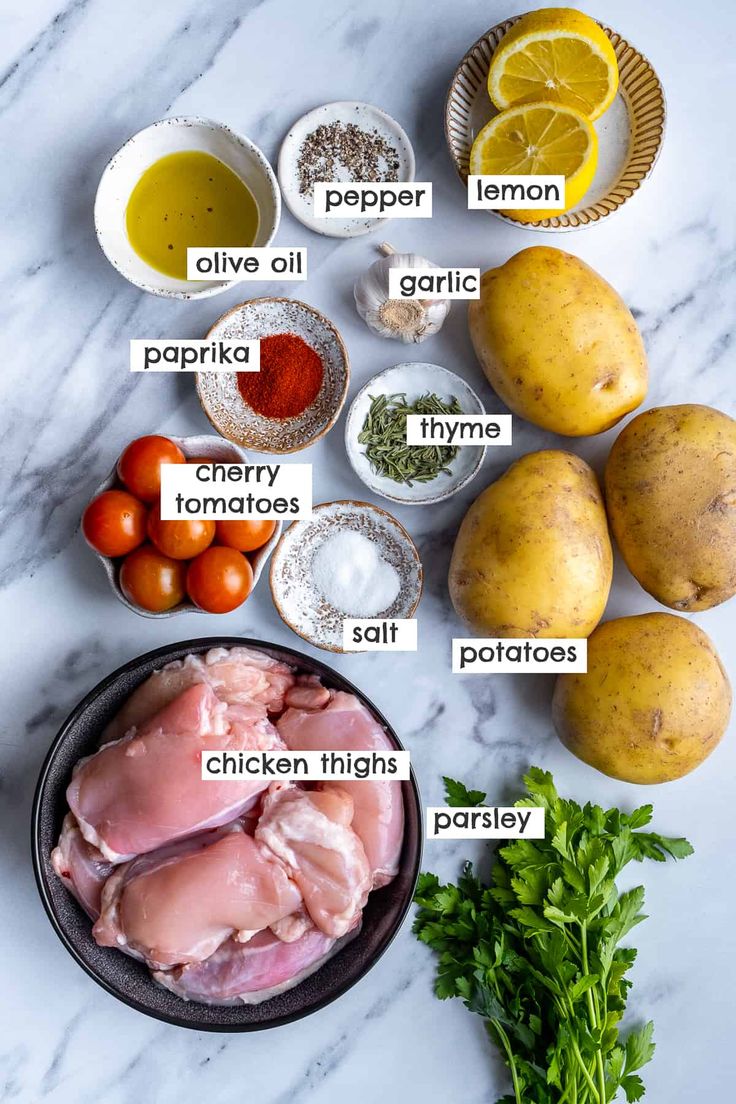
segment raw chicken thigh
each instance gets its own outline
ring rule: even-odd
[[[134,691],[123,707],[103,733],[102,743],[123,737],[134,727],[148,720],[193,685],[207,684],[219,699],[229,705],[251,704],[261,707],[263,717],[267,712],[278,713],[283,709],[285,694],[295,682],[295,676],[289,667],[263,653],[242,647],[235,647],[230,649],[220,648],[211,649],[203,655],[188,655],[185,659],[174,661],[152,675]]]
[[[243,1003],[257,1003],[292,988],[321,967],[338,946],[334,941],[313,926],[296,941],[287,944],[268,931],[261,932],[246,944],[229,939],[204,962],[153,973],[157,982],[184,999],[219,1005]]]
[[[201,754],[203,750],[282,749],[284,745],[268,719],[252,715],[252,705],[224,705],[207,684],[199,684],[187,690],[128,737],[107,744],[95,754],[77,764],[66,796],[85,839],[98,848],[109,862],[124,862],[175,840],[229,822],[245,810],[267,784],[251,780],[201,781]]]
[[[350,826],[353,815],[353,801],[348,793],[336,789],[330,792],[307,791],[276,782],[270,787],[256,831],[256,838],[281,859],[301,891],[306,908],[314,924],[326,934],[335,938],[343,936],[358,924],[372,884],[370,868],[361,841]]]
[[[298,909],[302,896],[282,864],[237,824],[138,859],[117,869],[103,889],[101,914],[92,931],[99,945],[124,948],[156,967],[202,962],[232,935],[241,942]]]
[[[336,751],[377,750],[393,750],[393,745],[376,719],[351,693],[325,691],[330,703],[321,709],[316,693],[311,700],[301,695],[306,708],[288,708],[277,722],[279,732],[290,750],[332,750]],[[394,780],[321,782],[320,788],[326,791],[338,788],[351,794],[354,805],[352,827],[362,841],[372,871],[373,889],[387,884],[398,872],[404,829],[404,814],[401,784]],[[286,696],[289,705],[296,688]]]
[[[93,921],[99,916],[102,888],[115,867],[106,860],[99,850],[87,842],[82,835],[73,814],[68,813],[64,819],[58,844],[51,853],[51,863],[54,870]]]

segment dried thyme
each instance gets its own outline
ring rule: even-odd
[[[414,482],[423,483],[430,482],[442,473],[449,474],[449,465],[459,452],[456,446],[425,445],[409,446],[406,442],[406,419],[409,414],[428,415],[461,414],[462,410],[455,396],[448,404],[432,393],[425,394],[412,403],[408,403],[404,392],[390,395],[371,396],[371,404],[357,442],[366,446],[366,455],[375,474],[412,487]]]

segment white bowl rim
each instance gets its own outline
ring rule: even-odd
[[[219,281],[198,290],[184,289],[178,290],[158,287],[133,277],[105,250],[101,234],[101,217],[99,209],[99,198],[103,182],[122,153],[145,133],[160,128],[173,126],[194,125],[224,132],[235,142],[240,145],[255,158],[268,180],[273,196],[273,213],[266,245],[270,245],[278,231],[282,211],[280,186],[275,172],[262,150],[247,137],[225,124],[204,116],[192,115],[177,115],[164,117],[142,128],[129,137],[110,157],[100,178],[95,195],[94,210],[95,233],[101,249],[110,264],[130,283],[142,290],[159,297],[186,300],[205,299],[223,292],[243,281]]]
[[[430,368],[445,374],[454,380],[458,380],[477,403],[479,413],[485,413],[485,406],[473,387],[463,377],[442,365],[426,361],[406,361],[392,365],[375,374],[361,387],[350,403],[345,422],[345,448],[352,469],[364,485],[375,494],[401,505],[418,507],[436,504],[453,496],[472,481],[479,472],[485,458],[487,448],[486,444],[473,446],[478,449],[478,458],[472,469],[461,479],[443,492],[430,497],[418,499],[406,498],[391,494],[368,481],[354,463],[351,442],[352,421],[358,402],[371,386],[375,386],[376,382],[398,369],[410,369],[414,367]]]

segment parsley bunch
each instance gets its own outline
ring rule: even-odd
[[[497,851],[490,885],[484,883],[467,863],[457,884],[442,885],[433,873],[421,873],[415,898],[419,908],[413,931],[439,955],[435,991],[439,999],[460,996],[470,1010],[484,1017],[489,1035],[500,1048],[513,1080],[513,1095],[504,1096],[497,1104],[608,1104],[622,1088],[628,1102],[640,1100],[646,1090],[638,1073],[654,1053],[652,1022],[621,1037],[618,1031],[631,983],[626,977],[637,951],[619,946],[624,936],[643,919],[643,886],[619,894],[615,879],[630,861],[678,859],[693,853],[686,839],[671,839],[643,830],[651,820],[652,806],[644,806],[629,814],[559,798],[550,774],[532,766],[524,780],[528,793],[516,806],[545,808],[545,840],[514,840]],[[487,795],[445,778],[447,801],[452,806],[482,806]]]

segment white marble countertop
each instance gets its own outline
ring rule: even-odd
[[[117,1003],[81,972],[57,940],[37,898],[29,856],[29,810],[38,767],[61,720],[84,693],[118,664],[164,642],[226,631],[297,645],[262,585],[242,611],[223,619],[190,615],[165,622],[140,619],[118,603],[75,529],[86,498],[128,439],[146,432],[193,433],[207,431],[189,378],[132,376],[127,369],[129,337],[200,336],[219,313],[252,293],[297,294],[327,313],[341,329],[351,353],[354,391],[373,373],[403,358],[406,349],[371,337],[350,303],[354,276],[373,259],[371,238],[341,242],[312,235],[284,214],[277,243],[308,245],[311,275],[307,285],[233,290],[215,300],[186,304],[155,299],[131,288],[109,266],[94,242],[91,201],[108,155],[130,134],[166,113],[197,113],[231,123],[275,158],[282,135],[303,111],[328,100],[351,97],[377,103],[402,122],[416,146],[417,178],[435,181],[434,220],[393,223],[384,236],[444,264],[490,267],[542,237],[468,210],[445,148],[441,112],[449,77],[466,47],[489,26],[528,4],[458,2],[443,7],[416,0],[305,4],[295,0],[158,0],[31,0],[0,15],[3,256],[0,316],[4,336],[0,612],[3,639],[0,804],[3,999],[0,1008],[0,1100],[22,1104],[219,1104],[247,1100],[267,1104],[332,1104],[337,1101],[494,1102],[507,1085],[479,1022],[457,1002],[438,1003],[431,994],[433,960],[411,935],[409,922],[375,969],[343,999],[303,1022],[253,1036],[199,1035],[157,1023]],[[531,761],[552,769],[564,792],[627,806],[653,799],[660,830],[689,836],[698,852],[687,863],[646,868],[648,922],[638,929],[632,1013],[656,1022],[657,1053],[645,1076],[652,1104],[725,1101],[736,1075],[733,1023],[736,952],[732,867],[735,733],[691,778],[648,791],[607,780],[576,761],[559,745],[550,727],[550,677],[455,678],[449,674],[449,639],[457,627],[447,602],[445,578],[453,534],[466,505],[514,456],[563,441],[516,420],[514,448],[487,456],[485,471],[465,493],[436,508],[396,511],[420,544],[429,583],[420,610],[420,651],[415,655],[342,657],[335,662],[385,710],[412,752],[425,802],[438,803],[443,772],[507,794]],[[736,14],[721,0],[590,3],[587,11],[611,22],[651,58],[665,85],[670,119],[663,153],[651,181],[616,217],[581,233],[542,239],[578,254],[608,278],[636,311],[652,363],[648,405],[699,400],[733,413],[734,144],[727,132],[736,86]],[[462,373],[482,394],[489,410],[500,410],[472,355],[460,307],[439,336],[408,357],[432,359]],[[315,500],[367,496],[345,461],[341,425],[302,458],[315,463]],[[734,602],[697,617],[735,675]],[[656,608],[619,562],[608,616]],[[481,853],[475,844],[426,845],[424,867],[454,876],[462,856]],[[572,446],[599,467],[616,431]]]

